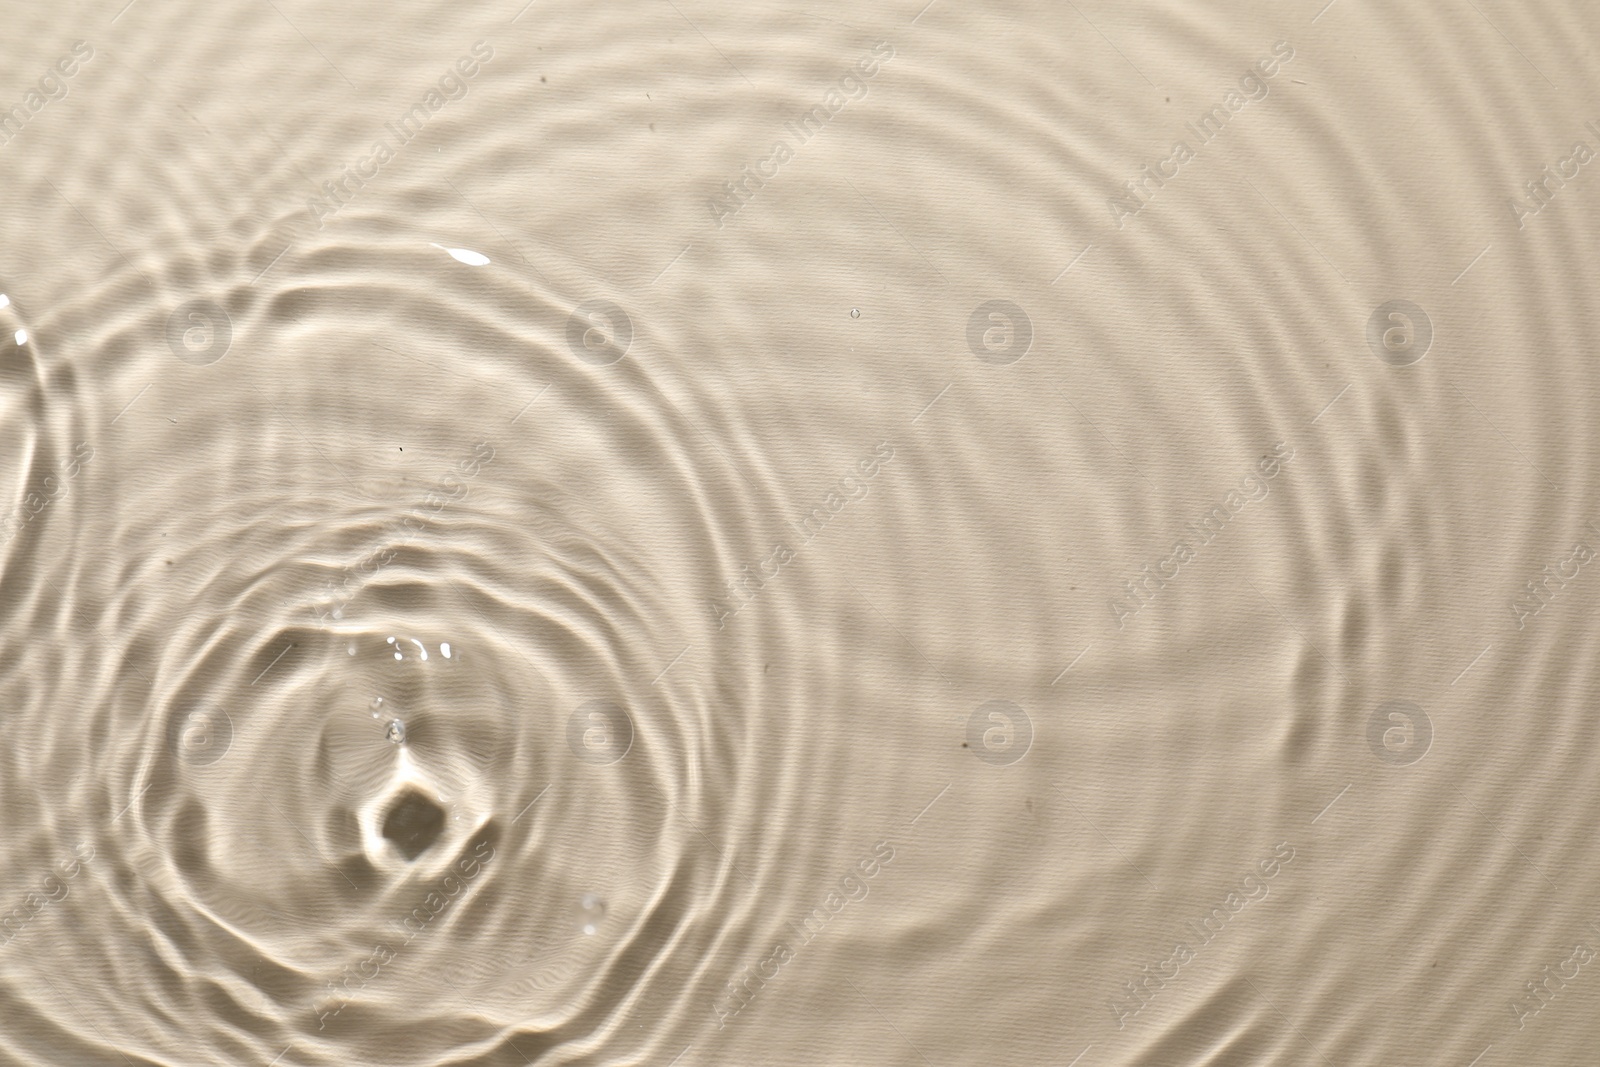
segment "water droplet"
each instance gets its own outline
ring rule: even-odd
[[[406,739],[406,729],[404,723],[400,720],[396,719],[391,721],[388,725],[386,732],[386,738],[392,743],[397,745],[405,743]]]
[[[446,642],[441,644],[440,649],[442,657],[448,660],[451,656],[451,648],[448,642]]]
[[[370,705],[371,714],[374,719],[379,718],[384,702],[384,696],[378,695],[372,698]]]
[[[598,930],[599,924],[605,914],[605,903],[597,894],[587,893],[581,899],[579,903],[580,918],[579,923],[581,931],[586,935],[594,935]]]
[[[860,308],[852,308],[849,315],[853,318],[860,318]]]

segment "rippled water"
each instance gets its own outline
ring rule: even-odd
[[[794,6],[667,2],[357,5],[7,4],[0,50],[0,829],[0,1062],[11,1064],[1331,1064],[1592,1062],[1600,917],[1592,559],[1600,545],[1593,410],[1600,12],[1578,3],[951,4]]]

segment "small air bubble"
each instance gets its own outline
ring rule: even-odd
[[[849,315],[853,318],[860,318],[860,308],[852,308]]]

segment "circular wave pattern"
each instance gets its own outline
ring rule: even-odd
[[[1586,126],[1569,42],[1594,36],[1584,11],[1371,11],[1360,6],[883,8],[847,13],[557,3],[479,16],[434,5],[381,15],[397,32],[376,50],[363,13],[131,6],[83,29],[33,12],[5,67],[38,72],[40,104],[0,149],[0,178],[29,209],[0,265],[0,492],[0,689],[10,744],[0,751],[0,1058],[10,1062],[510,1064],[746,1061],[801,1047],[838,1058],[817,1018],[886,1059],[1076,1053],[1126,1062],[1374,1062],[1510,1047],[1576,1063],[1581,1033],[1552,1024],[1586,951],[1537,952],[1584,933],[1582,820],[1552,817],[1591,774],[1589,634],[1573,608],[1592,552],[1589,326]],[[1404,991],[1439,987],[1438,1003],[1385,1027]],[[989,989],[997,1009],[951,1010],[950,989]],[[1497,979],[1559,971],[1532,1001]],[[178,39],[192,58],[159,84]]]
[[[615,369],[629,341],[564,336],[582,308],[517,319],[496,311],[542,301],[521,274],[481,264],[488,288],[449,291],[451,274],[468,270],[420,245],[372,235],[369,243],[310,250],[279,266],[286,282],[267,298],[190,301],[154,325],[174,368],[123,414],[148,407],[146,429],[81,459],[44,435],[70,441],[80,399],[48,384],[50,362],[25,344],[7,351],[18,403],[33,402],[32,470],[70,461],[71,494],[22,526],[8,547],[6,579],[55,591],[15,600],[13,632],[83,629],[97,637],[51,670],[61,646],[23,648],[12,666],[25,677],[52,678],[18,714],[30,719],[71,703],[99,742],[68,757],[73,730],[45,731],[12,768],[31,777],[71,760],[73,783],[38,810],[40,840],[80,842],[79,867],[55,911],[70,914],[92,897],[100,939],[148,946],[119,962],[118,982],[167,989],[172,1006],[159,1027],[91,980],[102,1037],[80,1033],[45,981],[11,986],[10,1006],[38,1020],[40,1043],[177,1061],[187,1040],[249,1059],[480,1062],[592,1041],[658,972],[694,968],[664,956],[685,934],[692,899],[704,907],[720,894],[711,812],[729,803],[683,769],[709,764],[695,749],[699,713],[658,684],[668,636],[705,637],[704,585],[716,559],[664,576],[643,554],[651,535],[716,545],[699,444],[651,411],[629,414],[607,393],[651,388],[636,365]],[[369,272],[444,279],[410,319],[367,314],[414,297],[357,286],[345,275],[359,259]],[[56,915],[29,925],[7,961],[25,974],[74,937]],[[101,544],[121,571],[78,572],[66,540]],[[589,446],[567,436],[589,408],[610,410],[610,435]],[[622,538],[610,529],[648,495],[674,500]],[[327,366],[378,391],[329,404]],[[72,504],[110,493],[118,506],[79,512]]]

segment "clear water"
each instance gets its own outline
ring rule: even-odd
[[[899,4],[536,3],[3,5],[0,64],[0,1065],[1013,1064],[1568,1064],[1594,1061],[1597,926],[1596,787],[1594,326],[1600,100],[1591,56],[1600,10],[1576,2]]]

